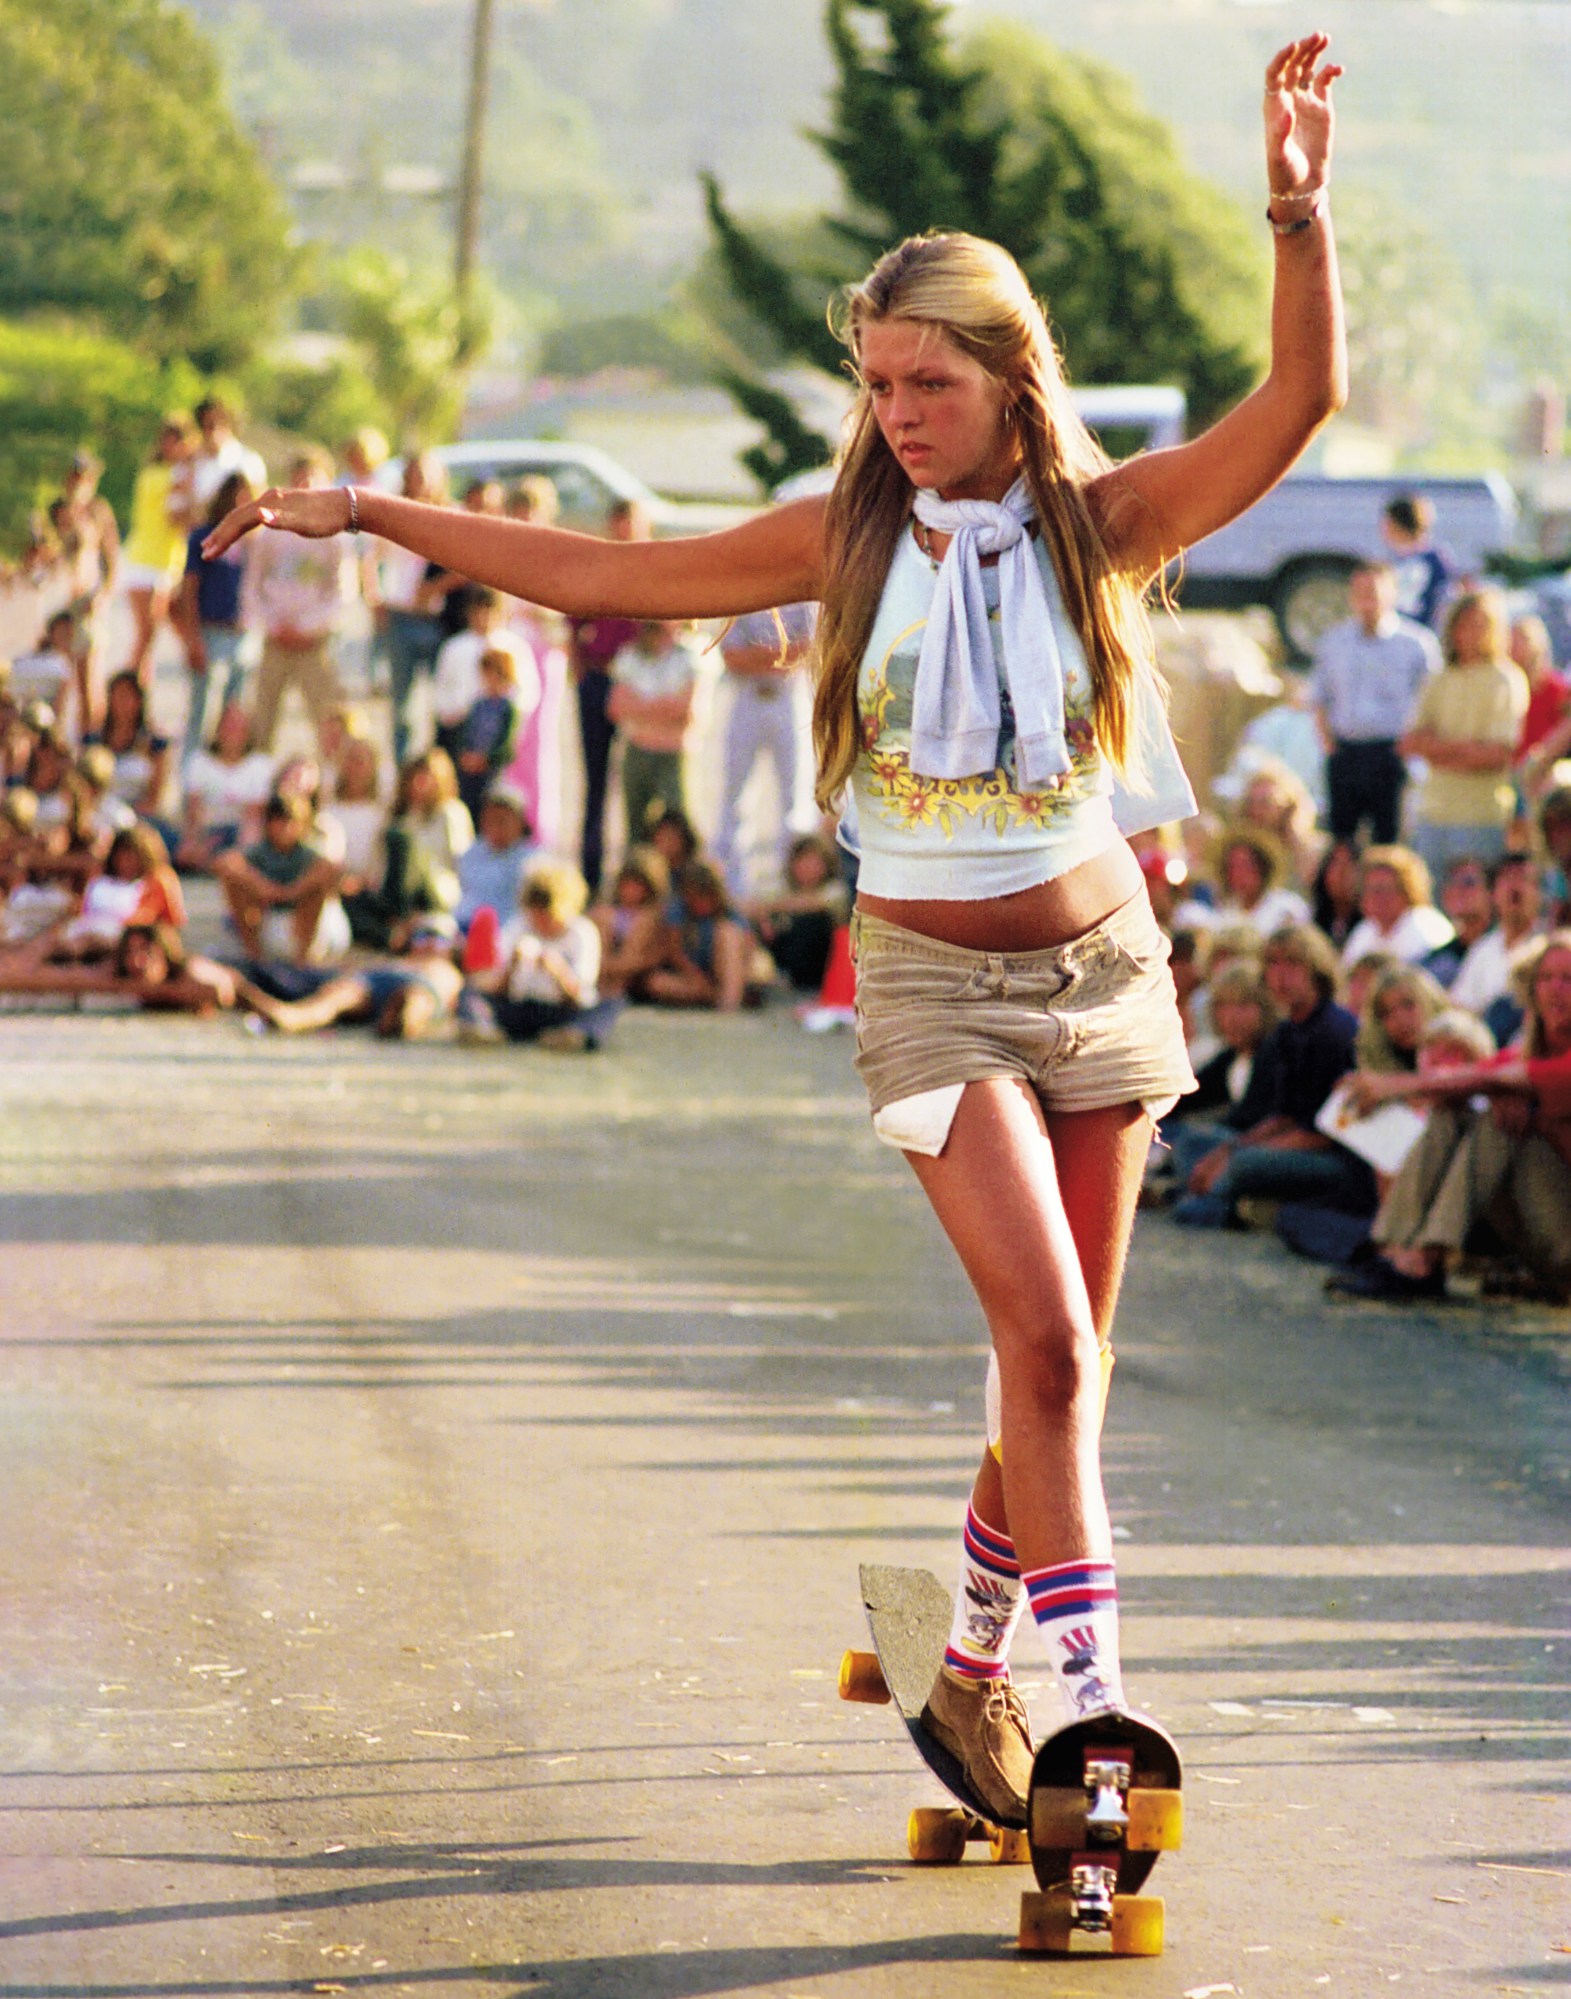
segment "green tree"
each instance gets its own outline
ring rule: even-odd
[[[160,364],[139,349],[79,325],[36,319],[24,324],[0,322],[0,544],[15,549],[24,538],[36,509],[59,492],[63,471],[75,449],[91,446],[105,462],[104,491],[123,513],[137,469],[145,459],[163,411],[195,401],[202,383],[185,363]]]
[[[825,25],[836,68],[830,122],[812,138],[841,176],[845,207],[825,221],[836,254],[805,264],[790,264],[732,215],[712,178],[705,186],[714,241],[736,295],[787,353],[832,369],[843,356],[823,325],[826,297],[893,242],[931,228],[965,229],[1003,243],[1017,258],[1048,310],[1079,381],[1166,381],[1183,387],[1202,422],[1248,390],[1263,361],[1266,259],[1232,204],[1185,168],[1170,133],[1114,71],[1060,52],[1017,26],[986,24],[956,43],[944,0],[826,0]],[[828,441],[798,428],[799,435],[774,434],[767,461],[788,466],[828,457]]]
[[[0,313],[15,317],[47,309],[85,318],[162,359],[182,354],[204,371],[242,362],[269,331],[290,288],[288,221],[272,183],[225,108],[216,64],[201,34],[183,12],[156,0],[0,0],[0,127],[5,133],[4,201],[0,201]]]

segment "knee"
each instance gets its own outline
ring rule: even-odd
[[[1062,1423],[1100,1395],[1101,1359],[1095,1333],[1089,1323],[1066,1322],[1054,1325],[1038,1320],[1032,1328],[1011,1336],[1006,1329],[994,1327],[1005,1402],[1017,1401],[1034,1409],[1042,1417]]]

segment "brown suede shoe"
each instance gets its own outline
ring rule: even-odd
[[[999,1819],[1024,1823],[1033,1753],[1027,1713],[1022,1699],[1009,1681],[966,1678],[942,1666],[921,1716],[922,1727],[958,1759],[974,1792]]]

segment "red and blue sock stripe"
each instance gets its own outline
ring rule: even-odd
[[[980,1568],[1012,1581],[1020,1578],[1020,1570],[1012,1540],[1007,1534],[990,1526],[979,1517],[973,1506],[968,1508],[964,1530],[964,1545],[967,1559]]]
[[[1034,1618],[1040,1624],[1091,1615],[1098,1611],[1117,1607],[1115,1565],[1109,1562],[1074,1561],[1024,1573],[1023,1577]]]

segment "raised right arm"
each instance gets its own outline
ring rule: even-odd
[[[359,527],[478,582],[574,617],[609,615],[663,619],[725,617],[819,596],[825,498],[816,496],[769,509],[734,529],[692,537],[626,542],[438,507],[362,487],[352,494]],[[348,488],[272,490],[226,517],[203,547],[210,559],[256,528],[282,530],[316,538],[342,532],[352,523]]]

